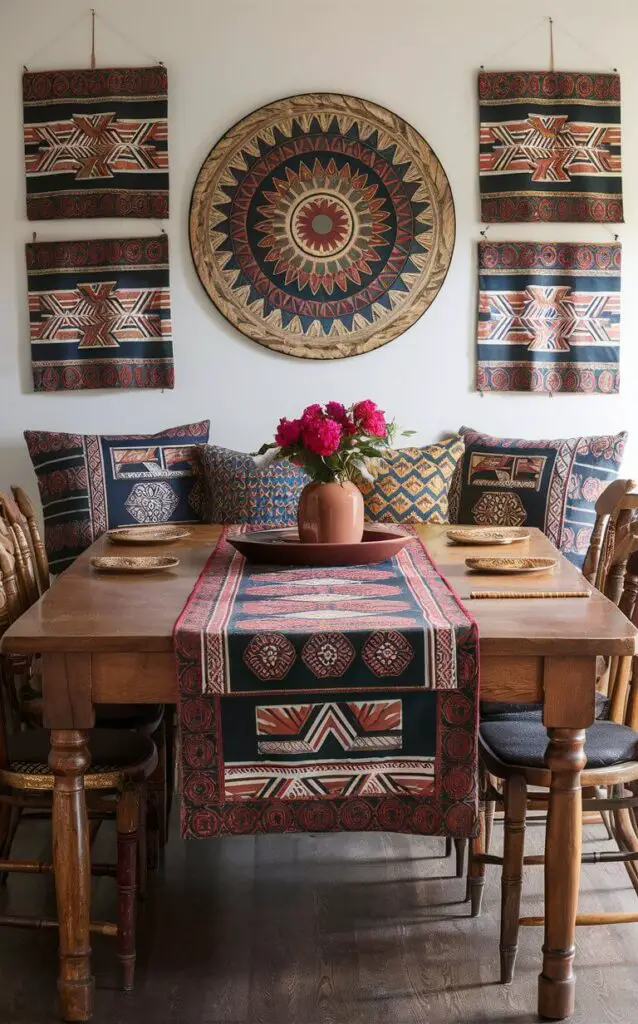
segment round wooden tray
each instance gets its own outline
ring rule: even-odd
[[[97,556],[90,559],[90,563],[93,569],[99,572],[106,573],[132,574],[164,572],[179,566],[179,559],[171,556]]]
[[[548,557],[476,557],[466,559],[465,563],[468,568],[479,573],[502,574],[526,574],[544,572],[552,572],[558,563],[556,559]]]
[[[108,531],[107,536],[110,542],[124,544],[159,544],[183,539],[189,536],[191,531],[178,526],[166,525],[148,526],[118,528]]]
[[[457,527],[447,531],[447,536],[449,540],[458,545],[505,545],[519,542],[529,539],[530,535],[529,531],[523,528],[511,527]]]
[[[412,538],[401,532],[383,527],[365,526],[362,542],[355,544],[300,543],[296,529],[269,530],[246,534],[228,535],[227,540],[250,561],[265,564],[316,566],[336,566],[368,564],[387,560],[400,551]]]

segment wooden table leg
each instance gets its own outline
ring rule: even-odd
[[[553,773],[549,801],[545,849],[545,933],[543,951],[543,969],[539,977],[538,998],[538,1011],[543,1018],[564,1019],[574,1012],[575,982],[572,967],[574,955],[575,921],[578,903],[582,838],[582,795],[579,775],[585,764],[584,748],[585,730],[548,729],[550,741],[546,760]]]
[[[52,826],[53,830],[53,855],[59,927],[59,974],[58,987],[61,1018],[66,1021],[87,1021],[92,1013],[94,980],[91,975],[89,930],[90,916],[90,850],[88,821],[84,785],[84,774],[90,763],[86,732],[77,730],[52,730],[49,763],[55,776],[53,796]]]
[[[584,753],[585,729],[593,722],[596,672],[595,659],[583,657],[544,659],[544,686],[545,694],[543,716],[549,739],[546,762],[552,773],[545,841],[545,921],[542,970],[538,984],[538,1012],[542,1018],[563,1019],[574,1013],[575,981],[573,971],[575,927],[579,890],[582,841],[582,794],[580,776],[586,762]]]

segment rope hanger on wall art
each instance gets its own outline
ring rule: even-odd
[[[190,243],[195,267],[205,290],[223,315],[244,334],[268,348],[301,358],[332,359],[361,354],[384,345],[406,331],[428,308],[444,282],[454,247],[455,217],[451,189],[442,165],[423,137],[398,115],[372,102],[338,93],[296,95],[258,109],[231,128],[212,149],[196,179],[190,211]]]
[[[31,71],[26,66],[23,78],[24,130],[27,215],[30,220],[107,217],[167,219],[169,210],[167,91],[167,73],[162,61],[146,67],[96,67],[96,10],[91,8],[91,40],[90,69]]]

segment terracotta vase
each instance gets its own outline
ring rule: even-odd
[[[364,521],[364,506],[363,497],[357,486],[348,480],[342,483],[334,482],[327,483],[313,482],[306,485],[300,497],[298,509],[298,528],[300,540],[305,543],[357,543],[362,540]]]

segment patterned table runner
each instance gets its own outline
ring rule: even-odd
[[[382,564],[341,568],[282,568],[250,564],[226,541],[226,528],[176,623],[174,637],[178,675],[183,837],[266,832],[373,830],[465,837],[474,833],[477,815],[478,629],[416,536],[396,557]]]

